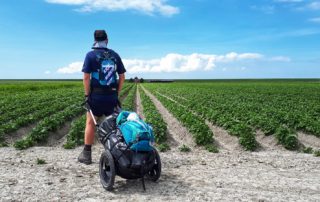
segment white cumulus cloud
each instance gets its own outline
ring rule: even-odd
[[[176,53],[172,53],[168,54],[161,58],[151,59],[147,60],[139,59],[123,59],[123,62],[128,73],[166,73],[175,72],[179,73],[184,72],[207,71],[213,70],[216,66],[224,64],[232,63],[241,64],[236,62],[258,60],[262,61],[285,62],[289,62],[292,60],[288,57],[284,56],[267,57],[261,54],[257,53],[241,53],[231,52],[226,54],[222,55],[207,54],[195,53],[188,55],[184,55]],[[67,66],[58,68],[57,73],[64,74],[70,74],[81,73],[83,62],[73,62]],[[242,65],[241,70],[247,70]],[[228,70],[225,67],[223,70],[224,71]]]
[[[46,0],[46,2],[50,3],[70,5],[79,6],[78,11],[85,12],[89,12],[102,10],[111,11],[118,11],[133,10],[151,15],[156,13],[160,13],[162,15],[167,16],[171,16],[175,14],[179,13],[179,8],[166,4],[167,0]]]
[[[74,62],[68,65],[69,66],[59,68],[57,71],[58,73],[63,74],[69,74],[80,73],[83,65],[83,62]]]
[[[159,59],[146,60],[132,59],[123,59],[125,66],[129,73],[148,72],[155,72],[153,73],[162,72],[181,72],[204,71],[213,70],[217,63],[226,63],[244,60],[259,59],[263,58],[263,55],[256,53],[244,53],[240,54],[233,52],[223,55],[214,55],[194,53],[189,55],[183,55],[175,53],[171,53]]]

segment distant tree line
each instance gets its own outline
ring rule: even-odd
[[[134,83],[144,83],[145,80],[142,78],[139,79],[138,77],[133,77],[135,78],[131,78],[130,77],[129,82]]]

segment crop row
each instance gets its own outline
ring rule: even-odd
[[[201,106],[197,105],[197,107],[193,102],[186,106],[191,108],[189,109],[196,110],[200,114],[201,114],[203,118],[208,118],[212,122],[219,126],[224,128],[232,135],[239,137],[239,141],[242,146],[247,150],[255,150],[258,146],[255,140],[255,129],[262,129],[263,132],[266,132],[265,128],[256,128],[246,121],[241,120],[233,112],[237,110],[241,113],[245,114],[246,112],[242,109],[237,109],[235,106],[233,109],[227,110],[224,108],[220,111],[213,111],[212,107],[209,111],[205,104]],[[274,133],[279,134],[275,136],[277,138],[279,143],[289,150],[293,150],[298,148],[298,141],[296,133],[292,130],[289,132],[282,133],[282,131],[289,131],[287,130],[281,130],[281,128],[286,128],[286,126],[279,125],[280,123],[276,124],[272,121],[265,120],[263,124],[274,128],[274,132],[266,134],[270,135]],[[215,109],[220,108],[216,106]]]
[[[37,110],[46,108],[49,106],[51,106],[56,103],[60,103],[75,96],[77,96],[78,93],[76,91],[72,91],[58,90],[59,91],[49,92],[45,92],[39,95],[39,94],[34,95],[35,99],[25,99],[23,104],[21,104],[14,102],[12,103],[13,107],[11,110],[4,113],[0,115],[0,121],[1,125],[3,125],[9,122],[13,122],[19,117],[27,116],[31,114],[36,112]]]
[[[79,114],[83,111],[83,109],[80,104],[82,104],[79,102],[77,103],[72,105],[61,111],[50,116],[45,118],[39,122],[37,123],[36,127],[34,127],[30,133],[26,135],[23,139],[19,140],[14,143],[14,147],[18,149],[25,149],[33,146],[38,143],[46,141],[48,136],[49,132],[54,131],[55,131],[63,125],[66,121],[71,119]]]
[[[239,143],[245,150],[254,151],[258,146],[258,144],[255,138],[255,133],[251,127],[245,124],[238,121],[235,121],[231,123],[233,124],[227,125],[222,125],[228,130],[229,134],[236,136],[239,138]],[[185,103],[187,100],[182,97],[178,98],[184,100],[184,102],[181,102],[181,100],[177,101],[178,100],[177,98],[179,97],[175,96],[171,95],[170,97],[172,97],[175,99],[169,98],[172,100],[177,103],[179,102],[180,106],[184,107],[185,109],[190,111],[198,116],[205,122],[206,118],[202,116],[196,111],[191,110],[188,106],[183,105],[182,103]],[[168,96],[166,96],[158,92],[156,92],[158,95],[168,99]]]
[[[76,146],[84,144],[84,137],[86,118],[86,113],[79,118],[76,119],[72,121],[70,129],[67,135],[67,140],[65,144],[62,146],[66,149],[71,149],[76,147]]]
[[[131,89],[130,87],[130,90],[126,97],[122,103],[122,109],[128,111],[134,111],[135,109],[135,98],[137,87],[136,83]]]
[[[81,89],[80,82],[43,82],[37,81],[39,82],[6,82],[8,83],[0,82],[0,116],[6,112],[14,110],[18,107],[24,107],[28,105],[26,104],[32,103],[38,101],[41,97],[45,96],[50,97],[50,96],[62,91],[66,92],[70,92],[76,89],[78,90]],[[50,94],[47,93],[50,92]]]
[[[44,107],[34,111],[32,113],[25,115],[21,116],[17,115],[16,119],[10,121],[0,126],[0,136],[4,136],[3,135],[14,131],[18,129],[23,126],[25,126],[45,117],[57,112],[57,111],[62,110],[75,102],[80,97],[69,97],[63,100],[58,100],[54,103],[49,106]]]
[[[165,143],[167,139],[167,125],[164,121],[161,115],[158,111],[151,99],[147,96],[144,90],[140,90],[140,85],[138,89],[138,90],[140,94],[141,102],[141,103],[143,107],[143,113],[145,117],[145,121],[151,124],[152,125],[155,136],[155,140],[157,144]]]
[[[262,130],[267,135],[275,134],[278,141],[288,149],[298,149],[298,142],[295,130],[302,130],[313,134],[319,136],[320,121],[319,106],[318,101],[320,97],[319,92],[314,90],[319,87],[311,84],[281,83],[273,83],[269,82],[263,83],[252,83],[248,84],[236,82],[222,83],[216,82],[208,83],[179,83],[157,87],[157,91],[162,94],[172,97],[180,103],[198,114],[214,123],[227,129],[230,133],[238,136],[241,131],[253,130],[253,132],[258,129]]]
[[[205,146],[208,150],[217,150],[217,148],[212,149],[214,141],[213,137],[213,133],[211,130],[205,123],[201,118],[195,115],[190,111],[186,110],[185,108],[173,101],[164,97],[154,93],[155,88],[148,88],[146,89],[150,89],[153,93],[166,108],[181,122],[183,126],[187,128],[190,133],[191,133],[196,144],[199,145]],[[150,87],[149,84],[148,87]]]

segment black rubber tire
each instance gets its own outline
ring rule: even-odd
[[[153,181],[155,182],[160,178],[161,172],[161,160],[159,154],[156,149],[154,149],[155,155],[155,165],[154,165],[152,170],[147,173],[147,177]]]
[[[115,165],[114,160],[109,150],[105,150],[101,155],[99,165],[99,171],[100,181],[104,189],[108,190],[108,191],[112,190],[114,184],[116,172],[115,171]]]

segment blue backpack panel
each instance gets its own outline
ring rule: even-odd
[[[101,54],[98,54],[97,56],[97,60],[98,60],[100,64],[100,68],[95,72],[92,73],[93,78],[99,80],[100,85],[105,86],[110,86],[111,84],[115,84],[117,79],[116,75],[117,67],[116,62],[116,58],[113,56],[108,52],[106,51]]]

